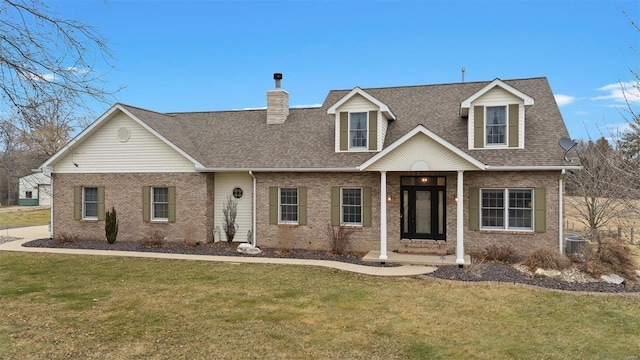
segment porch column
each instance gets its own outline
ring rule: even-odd
[[[464,244],[463,237],[464,235],[463,220],[463,172],[464,171],[460,170],[457,173],[457,227],[456,258],[456,263],[460,266],[464,265]]]
[[[387,210],[386,179],[386,171],[381,171],[380,194],[380,255],[379,260],[387,260]]]

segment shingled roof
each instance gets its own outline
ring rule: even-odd
[[[358,153],[335,152],[335,116],[327,114],[327,109],[351,90],[331,90],[327,96],[322,106],[315,108],[292,108],[284,125],[266,124],[266,110],[218,111],[213,112],[159,113],[123,105],[130,112],[179,148],[210,169],[354,169],[377,153],[370,152]],[[565,166],[563,151],[558,145],[558,138],[569,136],[546,78],[530,78],[503,81],[535,99],[535,104],[526,110],[525,127],[525,149],[495,149],[469,150],[467,139],[467,119],[460,116],[460,103],[487,85],[491,81],[430,85],[362,89],[390,107],[397,119],[389,123],[384,144],[387,147],[420,124],[488,166]]]

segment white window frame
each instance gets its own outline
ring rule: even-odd
[[[154,187],[150,187],[150,202],[151,210],[150,208],[151,218],[152,221],[166,222],[170,219],[168,217],[169,215],[169,187],[158,186]],[[166,191],[167,201],[165,202],[156,201],[154,195],[155,189],[165,189]],[[156,205],[166,205],[167,217],[156,217]]]
[[[369,111],[355,111],[349,112],[348,123],[348,150],[364,150],[368,149],[369,143]],[[365,136],[365,145],[361,146],[352,146],[352,137],[351,118],[352,114],[365,114],[365,130],[364,128]],[[352,130],[355,131],[362,131],[361,129],[359,130]]]
[[[485,105],[484,108],[484,135],[483,133],[485,147],[508,147],[509,139],[509,112],[508,114],[509,109],[509,105]],[[504,129],[505,127],[504,136],[504,143],[490,143],[487,141],[488,133],[488,126],[489,126],[488,122],[489,118],[487,113],[489,107],[493,108],[496,107],[500,107],[505,109],[505,118]]]
[[[82,186],[82,220],[98,220],[98,186]],[[87,189],[95,189],[95,197],[96,197],[95,201],[88,201],[86,195]],[[95,210],[96,212],[95,216],[91,215],[87,215],[87,203],[95,204]]]
[[[480,228],[483,230],[493,230],[516,231],[533,231],[535,227],[535,189],[531,188],[480,188],[479,200],[480,202],[479,206],[480,210],[479,214],[480,218]],[[503,211],[503,226],[483,226],[484,210],[489,208],[483,207],[483,193],[486,191],[502,191],[503,195],[503,207],[501,208]],[[513,209],[522,210],[528,210],[531,215],[531,227],[514,227],[510,226],[509,210],[515,210]],[[509,203],[510,197],[510,193],[513,191],[530,191],[531,197],[531,206],[527,208],[511,208]]]
[[[340,187],[340,221],[342,225],[347,226],[354,226],[359,227],[363,226],[363,215],[364,217],[363,208],[363,187]],[[360,194],[360,203],[359,207],[360,211],[360,222],[344,222],[344,212],[345,206],[350,207],[358,207],[358,205],[344,205],[344,190],[359,190]]]
[[[299,201],[300,192],[298,187],[278,187],[278,224],[283,224],[298,225],[300,218],[300,199]],[[287,188],[288,190],[295,189],[296,193],[295,200],[296,200],[295,204],[282,204],[282,190]],[[296,206],[296,221],[288,220],[283,220],[282,216],[283,214],[282,210],[282,206]]]

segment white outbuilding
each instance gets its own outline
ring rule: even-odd
[[[19,178],[19,192],[18,205],[23,206],[51,206],[51,177],[42,173],[35,173]]]

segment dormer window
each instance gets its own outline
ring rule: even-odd
[[[368,125],[367,112],[355,112],[349,114],[349,149],[367,149]]]
[[[506,145],[507,123],[506,106],[486,106],[486,145]]]

